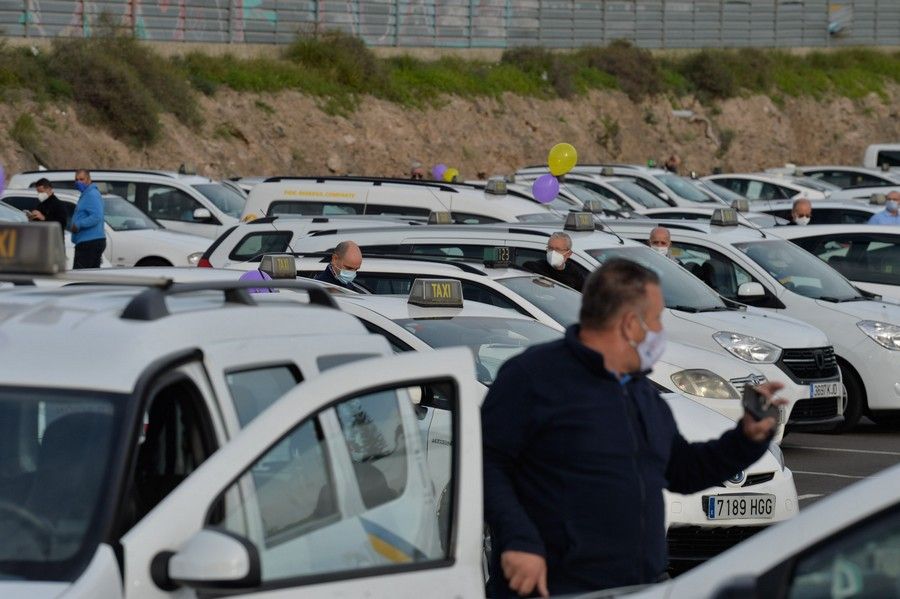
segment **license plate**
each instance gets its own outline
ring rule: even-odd
[[[774,515],[776,497],[772,494],[729,494],[727,495],[708,496],[707,520],[751,519],[771,519]]]
[[[834,381],[836,382],[815,383],[810,385],[810,398],[831,397],[836,397],[841,395],[840,382]]]
[[[783,406],[778,406],[779,415],[778,422],[779,425],[787,423],[788,416],[787,409]]]

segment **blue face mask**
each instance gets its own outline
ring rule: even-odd
[[[75,181],[75,186],[78,191],[83,193],[88,187],[88,184],[85,183],[81,181]]]
[[[356,275],[356,271],[341,269],[337,277],[341,282],[348,285],[354,280]]]

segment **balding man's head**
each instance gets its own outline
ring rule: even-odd
[[[794,223],[798,225],[806,225],[810,222],[812,214],[812,203],[806,198],[802,197],[795,200],[793,203],[791,216]]]
[[[670,232],[667,228],[660,226],[656,226],[650,233],[648,241],[650,247],[661,254],[665,255],[668,254],[671,244],[671,236]]]
[[[349,240],[340,242],[335,248],[333,253],[331,262],[332,266],[336,272],[343,270],[356,271],[361,267],[362,261],[362,255],[361,250],[355,242]]]

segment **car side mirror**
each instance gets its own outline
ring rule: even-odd
[[[204,208],[198,208],[193,211],[193,219],[196,221],[208,221],[212,219],[212,214],[208,209]]]
[[[250,541],[240,536],[218,528],[206,528],[193,535],[177,553],[166,552],[158,554],[151,565],[151,573],[154,581],[162,590],[173,590],[179,587],[188,587],[196,590],[216,591],[257,588],[261,583],[261,567],[258,551]]]
[[[765,291],[762,285],[757,282],[747,282],[740,285],[737,292],[738,298],[753,299],[761,298],[765,296]]]

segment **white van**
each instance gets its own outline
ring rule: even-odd
[[[882,169],[885,165],[892,170],[900,170],[900,143],[891,143],[889,144],[872,144],[866,148],[863,161],[863,166],[873,169]]]
[[[432,212],[450,212],[454,223],[469,224],[503,222],[521,222],[537,215],[552,214],[548,208],[536,202],[518,196],[506,194],[505,182],[500,181],[481,190],[469,185],[394,179],[344,177],[273,177],[255,186],[251,190],[241,217],[244,222],[267,216],[284,216],[391,215],[427,219]]]

